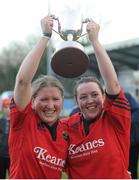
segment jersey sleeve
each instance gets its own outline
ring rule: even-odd
[[[123,90],[121,88],[119,95],[115,98],[110,98],[106,97],[105,111],[108,113],[108,116],[111,122],[114,126],[115,127],[122,131],[125,131],[130,128],[131,120],[131,110],[130,105],[124,94]]]
[[[19,110],[16,105],[13,98],[12,97],[10,108],[10,127],[14,129],[18,129],[21,128],[27,114],[31,109],[31,103],[29,103],[25,109],[23,110],[25,111],[19,111]]]

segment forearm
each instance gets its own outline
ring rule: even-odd
[[[120,91],[120,87],[116,72],[115,71],[115,70],[110,58],[109,57],[106,51],[103,47],[99,42],[98,40],[93,42],[92,43],[94,50],[98,65],[99,69],[99,70],[104,81],[105,87],[108,93],[111,94],[118,94]]]
[[[32,49],[25,58],[22,63],[16,77],[16,81],[14,91],[14,99],[16,104],[20,110],[23,110],[29,102],[31,100],[32,94],[32,89],[31,84],[34,76],[37,70],[40,63],[41,58],[44,52],[50,38],[52,34],[53,20],[53,18],[49,16],[45,16],[45,17],[41,19],[41,26],[42,32],[44,35],[45,36],[41,37],[37,44]]]
[[[16,79],[19,83],[21,80],[21,82],[26,84],[31,83],[34,76],[37,70],[42,56],[48,43],[49,39],[46,37],[41,37],[39,41],[29,53],[25,58],[21,66],[20,67],[20,68],[17,75]]]
[[[41,37],[41,39],[39,41],[29,53],[25,58],[21,65],[16,78],[16,82],[14,90],[14,99],[16,104],[20,110],[23,110],[29,102],[32,96],[32,91],[31,86],[32,80],[38,68],[42,55],[43,54],[46,47],[48,43],[48,38],[46,37]]]

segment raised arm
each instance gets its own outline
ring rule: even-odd
[[[98,63],[99,70],[104,81],[105,86],[107,93],[114,95],[114,94],[118,94],[120,91],[120,86],[115,70],[110,58],[107,53],[106,51],[100,43],[98,39],[99,29],[100,31],[100,26],[96,23],[93,21],[92,21],[87,24],[87,30],[89,39],[94,49],[95,54],[97,61],[97,65]]]
[[[48,45],[49,37],[43,35],[34,47],[25,58],[22,63],[16,77],[16,81],[14,91],[14,99],[16,104],[20,110],[23,110],[29,102],[31,100],[32,92],[31,86],[32,80],[37,70],[42,56],[47,45]],[[42,32],[45,33],[52,33],[53,20],[52,17],[48,16],[46,16],[41,20],[41,24]]]

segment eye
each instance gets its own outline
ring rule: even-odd
[[[92,94],[91,95],[92,98],[96,98],[100,95],[98,93],[94,93]]]
[[[86,97],[88,96],[84,95],[82,97],[81,95],[79,99],[83,100],[88,98]]]
[[[52,101],[59,101],[61,99],[57,97],[56,97],[52,99],[54,100]]]
[[[45,98],[44,99],[40,99],[40,101],[45,102],[47,102],[49,100]]]
[[[99,95],[96,93],[91,96],[96,97]]]

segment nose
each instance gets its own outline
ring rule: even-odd
[[[92,96],[88,96],[87,101],[87,103],[91,103],[94,102],[94,98]]]
[[[54,104],[52,100],[49,100],[46,105],[46,107],[51,109],[52,108],[54,107]]]

